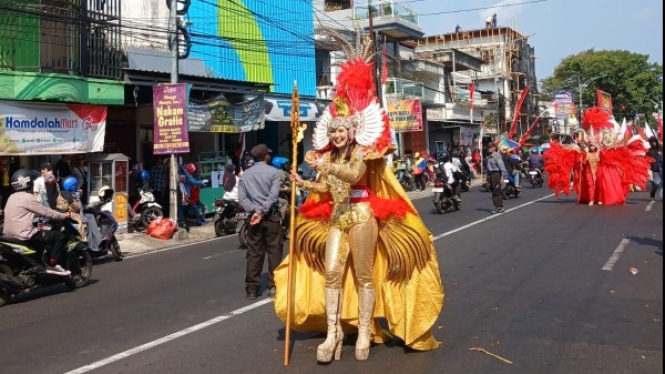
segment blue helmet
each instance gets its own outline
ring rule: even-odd
[[[65,191],[72,193],[76,192],[78,189],[78,181],[75,177],[71,176],[66,178],[65,178],[62,183],[62,189]]]
[[[272,163],[272,165],[279,169],[282,169],[289,161],[287,158],[278,156],[278,157],[273,158]]]
[[[146,170],[142,170],[139,175],[139,178],[140,182],[145,183],[143,182],[148,182],[150,177],[149,172]]]

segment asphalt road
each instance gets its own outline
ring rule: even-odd
[[[590,207],[575,204],[571,196],[556,201],[547,189],[525,188],[520,198],[506,201],[507,213],[492,216],[490,195],[475,188],[464,195],[462,211],[440,215],[434,212],[428,195],[414,202],[435,237],[446,296],[443,309],[433,331],[442,344],[438,350],[423,353],[406,351],[400,342],[372,347],[367,363],[354,360],[353,336],[346,341],[341,360],[324,367],[316,365],[316,347],[325,338],[320,334],[294,334],[290,366],[283,367],[284,326],[274,314],[271,302],[264,294],[253,302],[244,298],[244,251],[237,249],[237,238],[229,237],[154,253],[132,256],[121,262],[96,265],[90,285],[71,293],[62,285],[16,297],[12,303],[0,309],[0,374],[58,373],[312,373],[508,373],[513,374],[554,373],[663,373],[663,203],[650,203],[645,193],[632,193],[626,206]],[[492,355],[468,349],[480,347],[513,363],[507,363]]]

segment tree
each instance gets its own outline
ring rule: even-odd
[[[597,88],[612,95],[613,111],[615,116],[632,118],[639,113],[651,113],[655,110],[657,102],[661,102],[663,95],[663,65],[648,62],[649,56],[622,50],[608,50],[596,51],[592,49],[580,53],[564,58],[554,70],[554,74],[541,82],[541,91],[544,97],[552,97],[555,91],[570,91],[575,93],[575,103],[579,106],[579,88],[580,84],[597,77],[602,77],[589,82],[587,87],[583,88],[583,102],[585,108],[596,104],[595,95]]]

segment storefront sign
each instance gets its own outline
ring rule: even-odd
[[[264,98],[262,94],[251,100],[240,103],[230,103],[225,97],[222,93],[214,99],[204,102],[198,102],[190,101],[188,108],[188,125],[189,131],[198,132],[235,133],[245,132],[263,129],[265,126]]]
[[[444,121],[446,118],[444,110],[444,108],[427,108],[426,111],[426,116],[428,121]]]
[[[574,102],[574,95],[572,92],[564,91],[559,91],[554,93],[554,99],[555,103],[570,103]]]
[[[352,7],[352,0],[326,0],[324,1],[325,7],[325,11],[335,11],[349,9]]]
[[[114,196],[114,206],[113,204],[114,218],[118,225],[118,233],[123,233],[127,232],[128,220],[128,195],[124,193],[115,193]]]
[[[388,102],[388,106],[387,110],[390,120],[390,126],[396,132],[423,131],[422,116],[422,106],[420,100],[399,100],[401,101]]]
[[[604,111],[610,114],[612,114],[613,109],[612,100],[612,96],[608,93],[601,90],[597,90],[597,106],[601,107]]]
[[[189,141],[187,127],[187,112],[188,90],[187,84],[184,83],[180,84],[170,84],[153,86],[154,131],[154,154],[189,153]]]
[[[102,152],[104,146],[105,128],[107,113],[107,107],[94,105],[9,102],[0,102],[0,155],[70,154],[75,153]]]
[[[284,99],[277,99],[267,98],[264,104],[265,106],[266,120],[280,122],[291,122],[292,98]],[[313,122],[317,121],[324,107],[322,107],[320,111],[315,102],[302,100],[299,102],[300,122]]]

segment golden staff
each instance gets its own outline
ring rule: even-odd
[[[296,226],[296,192],[297,186],[295,182],[291,183],[290,205],[289,249],[288,279],[287,282],[287,308],[285,332],[285,341],[284,366],[289,365],[290,337],[290,330],[293,299],[293,282],[294,272],[293,268],[295,260]],[[294,82],[294,86],[292,96],[291,121],[292,143],[291,172],[294,176],[297,172],[297,160],[298,154],[297,145],[303,138],[306,124],[300,124],[299,97],[297,86],[297,82]]]

